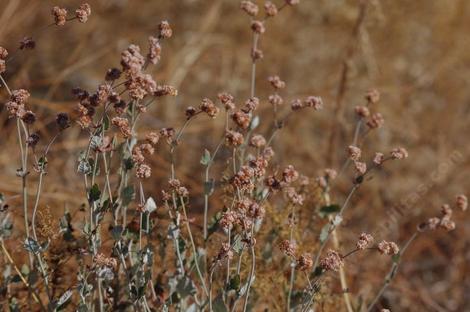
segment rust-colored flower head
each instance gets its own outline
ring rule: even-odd
[[[374,157],[373,162],[377,165],[381,165],[383,163],[384,159],[384,154],[379,152],[376,152]]]
[[[296,99],[291,102],[291,109],[294,111],[300,110],[300,109],[304,108],[304,106],[303,102],[299,99]]]
[[[225,134],[225,141],[228,146],[238,147],[239,146],[243,144],[244,140],[244,138],[242,134],[236,131],[228,130],[227,130]]]
[[[344,264],[343,260],[341,256],[337,251],[333,250],[329,249],[331,250],[328,250],[326,256],[320,260],[320,266],[323,270],[328,271],[339,271],[339,270]]]
[[[105,80],[108,81],[112,81],[117,80],[119,79],[121,75],[121,71],[117,68],[110,68],[112,69],[108,69],[105,76]]]
[[[228,231],[230,229],[232,229],[237,220],[237,218],[236,214],[232,211],[228,211],[224,212],[219,222],[219,225],[226,231]]]
[[[332,180],[336,179],[337,175],[337,171],[333,169],[329,168],[328,168],[324,170],[324,175],[328,180]]]
[[[299,174],[292,165],[288,165],[284,170],[282,174],[284,182],[289,184],[296,181],[299,177]]]
[[[433,230],[437,229],[440,224],[441,220],[437,217],[433,217],[433,218],[428,219],[426,223],[429,228],[429,229]]]
[[[34,40],[30,37],[24,37],[20,42],[20,50],[31,50],[35,48],[36,44]]]
[[[249,166],[246,166],[246,165],[241,167],[239,171],[232,177],[231,182],[232,186],[237,189],[237,187],[240,191],[244,191],[249,192],[253,190],[255,186],[252,180],[254,176],[255,172],[255,170]]]
[[[282,240],[278,245],[279,249],[286,255],[290,257],[295,257],[295,253],[297,248],[294,242],[292,242],[288,240]]]
[[[353,145],[351,145],[348,147],[348,151],[350,159],[354,161],[359,161],[361,157],[362,152],[360,148]]]
[[[136,177],[140,179],[146,179],[150,177],[151,175],[151,167],[144,163],[139,163],[136,169]]]
[[[257,21],[253,21],[251,25],[251,29],[257,34],[261,34],[265,33],[266,29],[264,23],[261,21],[255,20]]]
[[[197,109],[191,106],[190,106],[186,108],[185,113],[187,120],[191,119],[192,118],[197,115]]]
[[[27,139],[27,143],[29,147],[34,148],[38,143],[40,139],[40,137],[38,133],[36,132],[31,134],[30,134]]]
[[[271,94],[268,98],[268,100],[271,104],[276,106],[284,104],[283,103],[283,99],[280,95],[276,94],[272,95]]]
[[[371,89],[366,93],[365,97],[369,105],[370,104],[376,104],[378,103],[380,99],[380,95],[379,91],[375,89]]]
[[[5,60],[1,59],[0,60],[0,74],[4,73],[5,71],[6,73],[6,64]]]
[[[173,33],[173,32],[168,21],[162,21],[159,25],[159,33],[161,38],[166,38],[166,39],[171,37]]]
[[[366,123],[368,127],[372,129],[376,129],[382,127],[384,123],[384,119],[382,115],[379,113],[374,113]]]
[[[246,129],[249,127],[250,123],[250,115],[241,111],[235,111],[231,116],[232,120],[234,121],[236,125],[242,129]]]
[[[162,128],[159,133],[161,137],[165,138],[168,144],[169,144],[173,141],[173,137],[175,134],[175,130],[174,128],[170,128],[166,127],[168,128]]]
[[[70,118],[68,114],[66,113],[58,113],[56,116],[56,123],[61,131],[67,129],[69,126],[70,128]]]
[[[264,54],[262,50],[258,48],[254,48],[256,49],[252,49],[251,54],[252,60],[255,61],[259,60],[264,58]]]
[[[456,201],[455,203],[456,207],[462,210],[462,211],[466,211],[468,207],[468,200],[466,196],[462,194],[456,197]]]
[[[30,96],[30,94],[27,90],[23,89],[19,89],[17,90],[13,90],[11,95],[10,100],[15,102],[19,104],[25,104],[28,100]]]
[[[130,128],[128,119],[120,117],[114,117],[112,120],[112,124],[117,127],[120,131],[121,135],[126,139],[130,137],[132,133],[131,132],[131,128]]]
[[[409,155],[406,149],[402,147],[397,147],[399,148],[395,148],[391,151],[391,155],[393,159],[404,159],[408,157]]]
[[[264,7],[265,8],[266,16],[271,17],[273,17],[277,15],[278,13],[278,9],[276,5],[272,2],[270,1],[266,1]]]
[[[287,4],[292,6],[295,5],[299,4],[300,2],[300,0],[285,0]]]
[[[27,111],[26,111],[22,114],[21,119],[22,119],[24,123],[31,125],[32,124],[36,121],[36,114],[29,110]]]
[[[199,109],[200,107],[200,110],[206,113],[209,117],[214,118],[216,117],[219,111],[219,110],[211,100],[207,98],[204,98],[201,103]]]
[[[395,255],[399,253],[399,248],[396,243],[392,242],[388,242],[384,240],[378,244],[378,249],[381,254],[388,255]]]
[[[356,248],[360,250],[363,250],[369,245],[373,242],[373,236],[369,234],[365,233],[361,233],[358,240],[356,244]]]
[[[285,193],[290,202],[295,205],[299,205],[299,206],[303,205],[304,199],[305,198],[294,189],[296,188],[290,187],[286,187],[285,189]]]
[[[250,140],[250,146],[258,148],[260,148],[266,145],[266,140],[262,135],[256,134],[258,135],[253,135]]]
[[[153,95],[158,97],[163,96],[169,95],[170,96],[176,96],[178,95],[178,91],[175,87],[168,85],[158,85]]]
[[[136,74],[140,73],[145,63],[145,58],[141,55],[140,51],[141,51],[139,46],[132,44],[126,49],[126,50],[121,53],[121,64],[123,67],[124,71],[128,72],[130,74]]]
[[[361,118],[365,118],[369,116],[370,114],[370,113],[369,109],[365,106],[356,106],[355,109],[356,114]]]
[[[88,19],[88,18],[91,14],[91,6],[87,3],[82,3],[79,8],[75,11],[75,15],[78,20],[82,23],[86,23]]]
[[[249,99],[245,102],[245,106],[242,109],[243,112],[248,114],[249,113],[257,109],[257,108],[259,104],[259,100],[257,97],[253,97]]]
[[[268,80],[274,89],[277,90],[284,89],[286,85],[286,83],[280,79],[280,77],[276,75],[277,76],[272,76],[268,77]]]
[[[54,6],[52,9],[52,14],[54,18],[55,22],[55,23],[57,26],[61,26],[65,25],[67,17],[67,11],[65,8],[61,8],[57,6]]]
[[[2,60],[6,60],[6,59],[8,56],[8,52],[6,48],[0,46],[0,59]]]
[[[367,170],[367,166],[366,163],[357,161],[354,161],[354,164],[355,168],[360,175],[364,175],[365,174]]]
[[[218,98],[224,106],[226,110],[231,110],[235,109],[234,97],[230,94],[226,92],[224,92],[218,94]]]
[[[150,36],[148,40],[149,44],[149,51],[147,55],[147,59],[153,64],[157,64],[161,57],[161,47],[159,38],[154,37]]]
[[[257,15],[258,15],[259,10],[258,5],[250,1],[241,1],[240,8],[249,15],[253,17]]]
[[[456,227],[455,222],[451,220],[450,219],[450,218],[445,217],[441,219],[440,226],[441,227],[447,231],[449,231],[449,232],[455,229]]]
[[[147,142],[153,145],[156,145],[158,142],[160,138],[160,135],[156,132],[152,132],[154,131],[147,133],[146,138]]]
[[[308,96],[304,101],[304,106],[306,107],[310,107],[317,111],[317,110],[321,110],[323,107],[323,102],[321,97],[315,96]]]
[[[307,254],[302,254],[297,260],[297,266],[300,271],[307,272],[311,270],[313,266],[313,261],[311,256]]]

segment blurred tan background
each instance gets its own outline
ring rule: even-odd
[[[364,145],[366,155],[371,156],[377,151],[387,151],[396,146],[405,146],[411,154],[407,161],[395,162],[366,182],[354,198],[341,232],[344,245],[353,244],[360,231],[375,232],[378,239],[387,237],[403,243],[419,222],[438,213],[440,205],[446,202],[452,203],[455,195],[461,193],[470,194],[470,146],[470,2],[466,0],[370,0],[364,23],[356,40],[351,43],[351,33],[357,18],[359,1],[345,0],[303,0],[299,6],[283,12],[267,24],[267,31],[260,41],[265,57],[258,65],[257,94],[263,101],[260,110],[261,120],[269,120],[258,130],[266,135],[270,130],[270,108],[266,100],[270,91],[267,76],[277,74],[287,83],[285,98],[320,95],[325,103],[324,111],[295,115],[275,141],[276,163],[291,164],[312,178],[328,165],[328,141],[342,65],[351,44],[357,47],[350,61],[342,113],[338,118],[338,134],[333,166],[338,168],[345,157],[345,148],[352,140],[355,106],[364,103],[364,92],[375,87],[383,94],[378,109],[385,117],[385,127],[370,135]],[[93,12],[88,24],[69,23],[62,28],[52,27],[34,36],[37,46],[35,50],[18,52],[8,67],[6,78],[12,88],[28,88],[32,94],[31,107],[41,118],[36,126],[44,138],[49,137],[56,111],[72,112],[76,104],[69,91],[77,85],[92,90],[101,82],[107,69],[119,65],[120,53],[130,43],[141,44],[146,49],[147,37],[154,33],[160,20],[169,20],[175,35],[164,43],[162,61],[150,70],[157,81],[178,87],[179,97],[159,101],[141,122],[142,128],[179,127],[183,121],[184,107],[191,105],[196,106],[203,97],[215,98],[219,91],[230,91],[240,103],[249,96],[251,34],[248,16],[241,12],[237,0],[125,0],[105,1],[90,1]],[[421,237],[409,251],[400,272],[384,299],[394,311],[470,311],[470,216],[458,214],[457,230],[450,233],[434,233]],[[60,217],[65,205],[72,211],[85,201],[76,192],[82,185],[75,172],[78,153],[87,145],[86,137],[74,126],[55,144],[49,158],[51,164],[43,200]],[[22,37],[30,35],[51,21],[49,10],[54,4],[74,8],[80,1],[29,1],[1,0],[0,5],[0,44],[13,52]],[[178,172],[195,195],[201,192],[202,169],[198,161],[205,147],[213,149],[221,134],[223,120],[211,122],[201,119],[188,129],[185,152],[178,155]],[[17,204],[21,181],[14,175],[20,159],[13,152],[17,144],[14,123],[2,109],[0,116],[0,192],[9,196],[12,214],[21,219],[21,210]],[[352,294],[369,293],[379,285],[388,266],[372,259],[368,265],[357,266],[354,262],[368,263],[368,259],[358,258],[347,264]],[[168,159],[166,151],[155,155],[152,165],[157,176],[145,186],[149,193],[160,194],[159,184],[167,177]],[[338,182],[334,194],[341,203],[350,187],[350,179],[347,175]],[[0,92],[0,109],[7,98],[4,88]],[[195,199],[196,213],[200,203]],[[15,236],[22,228],[19,222]]]

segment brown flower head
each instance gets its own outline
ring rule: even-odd
[[[57,26],[61,26],[65,25],[67,16],[67,11],[65,8],[61,8],[57,6],[54,6],[52,9],[52,14],[54,18],[55,22],[55,23]]]
[[[147,59],[153,64],[157,64],[161,57],[161,46],[159,42],[159,38],[158,38],[151,36],[148,39],[149,47],[149,51],[147,55]]]
[[[378,165],[381,165],[383,163],[384,159],[384,154],[379,152],[376,152],[374,157],[373,162]]]
[[[68,114],[66,113],[58,113],[56,116],[56,123],[61,131],[67,129],[69,126],[70,128],[70,119]]]
[[[159,34],[161,38],[165,38],[166,39],[171,37],[173,33],[173,32],[170,25],[168,21],[161,21],[158,27],[159,31]]]
[[[249,127],[250,123],[250,115],[241,111],[235,111],[231,116],[232,120],[234,121],[236,125],[242,129],[246,129]]]
[[[296,248],[297,250],[295,243],[288,240],[282,240],[278,245],[279,249],[286,255],[290,257],[294,257],[295,256]]]
[[[282,105],[283,103],[283,99],[280,95],[276,94],[272,95],[271,94],[268,98],[269,103],[271,103],[273,105]]]
[[[24,37],[20,42],[20,50],[31,50],[35,48],[36,44],[34,40],[30,37]]]
[[[136,172],[136,177],[140,179],[146,179],[150,177],[151,175],[151,167],[144,163],[140,163],[137,165]]]
[[[306,272],[311,270],[313,266],[313,261],[311,256],[307,254],[302,254],[297,260],[297,267],[298,267],[300,271]]]
[[[0,58],[1,60],[5,60],[8,56],[8,52],[6,48],[5,50],[5,48],[0,46]]]
[[[278,90],[280,89],[284,89],[286,85],[284,81],[281,80],[279,76],[275,75],[277,76],[272,76],[268,77],[268,80],[274,89]]]
[[[225,134],[225,141],[228,146],[238,147],[239,146],[243,144],[244,140],[244,138],[242,134],[236,131],[228,130],[227,130]]]
[[[278,13],[278,9],[276,5],[272,2],[270,1],[266,1],[264,6],[266,14],[269,17],[273,17],[277,15]]]
[[[250,146],[258,148],[262,147],[266,145],[266,140],[262,135],[256,134],[258,135],[253,135],[250,140]]]
[[[355,168],[360,175],[364,175],[365,174],[367,170],[367,166],[366,163],[357,161],[354,161]]]
[[[157,132],[149,132],[146,136],[146,138],[147,142],[153,145],[156,145],[158,143],[160,136]]]
[[[373,242],[373,236],[369,234],[365,233],[362,233],[359,237],[359,238],[356,244],[356,248],[362,250],[363,250],[369,245]]]
[[[257,15],[259,11],[259,9],[257,5],[250,1],[242,1],[239,7],[249,15],[253,17]]]
[[[466,211],[468,207],[468,200],[466,196],[462,194],[460,196],[459,194],[456,198],[455,204],[457,208],[461,209],[462,211]]]
[[[354,161],[359,161],[361,157],[361,153],[362,153],[360,148],[353,145],[351,145],[348,147],[348,151],[350,159]]]
[[[257,109],[257,108],[259,104],[259,100],[257,97],[253,97],[249,99],[245,102],[245,105],[243,109],[242,110],[243,112],[248,114],[249,113]]]
[[[291,109],[294,111],[299,110],[303,108],[304,108],[304,104],[300,99],[296,99],[291,102]]]
[[[288,165],[284,170],[282,174],[283,177],[283,181],[288,184],[294,182],[299,178],[299,174],[292,165]]]
[[[355,109],[356,114],[361,118],[365,118],[369,116],[370,114],[370,113],[369,109],[365,106],[356,106]]]
[[[219,107],[218,109],[215,104],[209,99],[208,98],[204,98],[201,103],[199,107],[201,111],[205,112],[209,117],[214,118],[216,117],[219,111]]]
[[[371,90],[370,90],[366,93],[365,97],[369,105],[370,104],[376,104],[379,102],[380,98],[380,94],[378,90],[374,89]]]
[[[264,23],[261,21],[255,20],[257,21],[253,21],[251,25],[251,29],[257,34],[263,34],[266,30]]]
[[[374,113],[366,123],[368,127],[372,129],[376,129],[382,127],[384,123],[384,119],[382,115],[379,113]]]
[[[321,97],[315,96],[308,96],[304,101],[304,106],[313,108],[315,110],[321,110],[323,107],[323,102]]]
[[[397,148],[396,148],[391,151],[391,155],[393,159],[404,159],[408,157],[409,156],[407,150],[405,148],[399,147]]]
[[[91,8],[89,4],[87,3],[82,3],[79,8],[75,11],[75,15],[78,20],[82,23],[86,23],[88,19],[88,18],[91,14]]]
[[[218,94],[218,98],[224,106],[226,110],[231,110],[235,109],[234,97],[230,94],[226,92],[222,93],[220,93]]]
[[[341,256],[337,251],[333,250],[329,249],[331,250],[328,250],[326,256],[320,260],[320,266],[323,270],[328,271],[339,271],[340,267],[341,267],[345,264],[344,263]]]
[[[112,120],[112,124],[117,127],[120,131],[121,135],[125,138],[129,138],[131,135],[131,130],[129,125],[129,121],[125,118],[118,117],[114,117]]]
[[[388,242],[384,240],[378,244],[378,249],[381,254],[388,255],[395,255],[399,253],[399,249],[396,243],[392,242]]]

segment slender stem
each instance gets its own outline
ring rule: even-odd
[[[209,297],[209,293],[203,276],[199,266],[198,260],[197,251],[192,234],[190,226],[188,217],[186,211],[184,200],[181,196],[180,201],[182,208],[188,233],[193,251],[194,257],[195,266],[200,279],[202,284],[203,289],[207,297]]]
[[[252,245],[250,249],[251,249],[252,264],[247,284],[247,288],[246,292],[245,297],[243,312],[246,312],[248,304],[250,291],[251,289],[252,282],[255,275],[256,261],[255,253],[255,249],[253,244],[250,245]],[[254,226],[255,225],[252,225],[252,229]]]
[[[367,312],[368,312],[372,311],[376,304],[390,284],[395,276],[397,272],[399,267],[400,262],[399,264],[400,259],[394,261],[391,267],[389,272],[385,278],[384,282],[382,286],[377,294],[367,308]],[[400,251],[399,253],[399,257],[401,257],[409,246],[417,237],[419,233],[420,232],[415,232],[408,240]]]
[[[13,267],[17,273],[23,283],[27,288],[31,290],[33,298],[36,302],[40,304],[41,308],[42,311],[46,311],[46,309],[43,304],[36,292],[36,291],[32,289],[31,284],[30,286],[27,280],[26,280],[12,258],[5,245],[3,239],[0,239],[0,243],[4,254],[9,262]]]
[[[316,256],[314,263],[313,270],[315,270],[318,265],[322,252],[328,241],[331,233],[335,230],[336,226],[332,223],[330,223],[330,224],[327,236],[323,242],[321,243],[320,248]],[[342,216],[352,196],[356,190],[359,186],[359,184],[354,184],[354,185],[351,190],[341,208],[339,212],[335,217],[335,218],[339,216],[340,217]]]

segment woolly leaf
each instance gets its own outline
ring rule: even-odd
[[[201,164],[206,166],[210,164],[211,159],[211,155],[209,151],[206,149],[205,148],[204,154],[201,158],[200,162]]]
[[[92,202],[96,201],[100,198],[101,194],[101,192],[98,185],[96,184],[94,184],[90,190],[89,193],[89,198],[90,202]]]
[[[339,212],[341,208],[339,205],[333,204],[334,205],[329,205],[321,207],[319,210],[319,215],[323,218],[330,214],[337,213]]]

